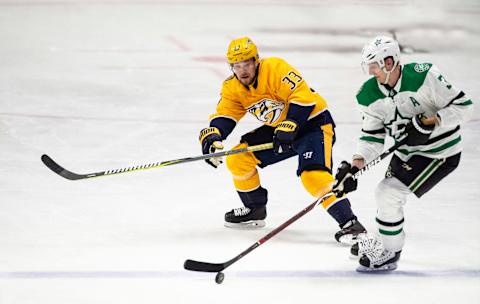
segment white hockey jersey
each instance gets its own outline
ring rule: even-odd
[[[436,115],[440,122],[435,128],[428,141],[425,145],[417,146],[411,146],[403,145],[394,153],[405,162],[413,155],[421,155],[432,158],[443,158],[451,156],[461,151],[461,144],[460,125],[470,119],[473,111],[473,102],[461,91],[447,81],[435,65],[427,63],[412,63],[403,66],[401,76],[394,88],[389,91],[373,77],[364,83],[356,97],[363,117],[362,132],[355,154],[362,157],[368,162],[372,160],[383,151],[386,133],[397,141],[404,133],[405,127],[416,114],[423,114],[428,117]]]

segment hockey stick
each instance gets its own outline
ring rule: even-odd
[[[203,262],[187,259],[184,263],[184,268],[187,270],[205,272],[218,272],[215,281],[220,284],[223,280],[224,274],[220,271],[222,271],[261,245],[300,218],[310,211],[318,204],[319,204],[329,197],[333,195],[330,191],[321,198],[316,200],[295,215],[253,244],[245,250],[233,258],[226,262],[222,263],[213,263]]]
[[[264,144],[257,145],[239,149],[235,149],[197,156],[193,157],[189,157],[167,161],[160,162],[129,167],[98,172],[97,173],[79,174],[67,170],[54,161],[52,158],[45,154],[40,157],[42,161],[50,170],[67,179],[72,180],[77,180],[118,174],[136,171],[156,168],[178,164],[200,160],[248,152],[255,152],[270,149],[273,147],[273,143],[266,143]]]
[[[380,162],[396,150],[401,146],[404,145],[406,140],[405,139],[395,143],[394,145],[387,149],[379,155],[374,159],[368,163],[361,169],[356,173],[353,175],[353,179],[357,179],[367,171],[369,170]]]
[[[313,202],[295,215],[253,244],[245,250],[233,258],[223,263],[210,263],[187,259],[184,263],[184,268],[187,270],[203,272],[218,272],[215,280],[218,284],[222,283],[224,278],[222,271],[236,262],[255,249],[280,232],[310,211],[317,205],[321,203],[332,195],[332,192],[328,192],[323,196]],[[386,150],[376,158],[370,162],[355,174],[353,178],[357,179],[364,173],[372,168],[402,145],[403,145],[403,142],[399,142]]]

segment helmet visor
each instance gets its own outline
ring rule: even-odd
[[[373,75],[377,74],[380,70],[382,70],[380,63],[376,62],[366,63],[368,62],[363,61],[362,64],[361,63],[363,73],[367,75]]]

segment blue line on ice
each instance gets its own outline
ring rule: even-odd
[[[429,270],[407,271],[399,270],[386,274],[368,274],[358,273],[353,270],[349,271],[343,270],[315,271],[317,270],[301,270],[297,271],[293,270],[257,271],[236,271],[228,272],[228,276],[238,277],[261,278],[329,278],[336,277],[341,278],[382,276],[386,275],[394,277],[427,277],[425,278],[440,277],[475,278],[480,278],[480,270],[474,269],[449,269],[445,270]],[[87,278],[106,279],[134,279],[165,278],[167,279],[176,278],[200,277],[213,274],[182,271],[15,271],[13,272],[0,272],[0,279],[83,279]]]

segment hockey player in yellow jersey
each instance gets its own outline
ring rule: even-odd
[[[214,114],[210,116],[210,125],[199,132],[203,155],[223,149],[222,141],[230,134],[237,124],[247,112],[263,123],[264,125],[242,136],[240,142],[235,148],[242,148],[274,141],[273,150],[268,150],[229,155],[226,159],[226,164],[232,175],[234,185],[244,206],[240,208],[236,208],[225,214],[225,226],[245,228],[264,227],[266,215],[267,190],[261,186],[258,168],[263,168],[294,156],[299,157],[297,173],[305,188],[312,196],[317,198],[329,192],[334,181],[332,174],[332,147],[335,141],[335,124],[328,110],[326,100],[309,87],[301,74],[283,59],[273,57],[260,59],[256,46],[250,38],[243,37],[232,40],[227,51],[227,60],[234,74],[223,82],[221,97]],[[335,235],[336,241],[350,243],[365,230],[352,211],[350,203],[347,198],[339,199],[333,196],[322,204],[329,214],[334,218],[341,228]],[[216,168],[221,164],[221,160],[213,158],[205,161]]]

